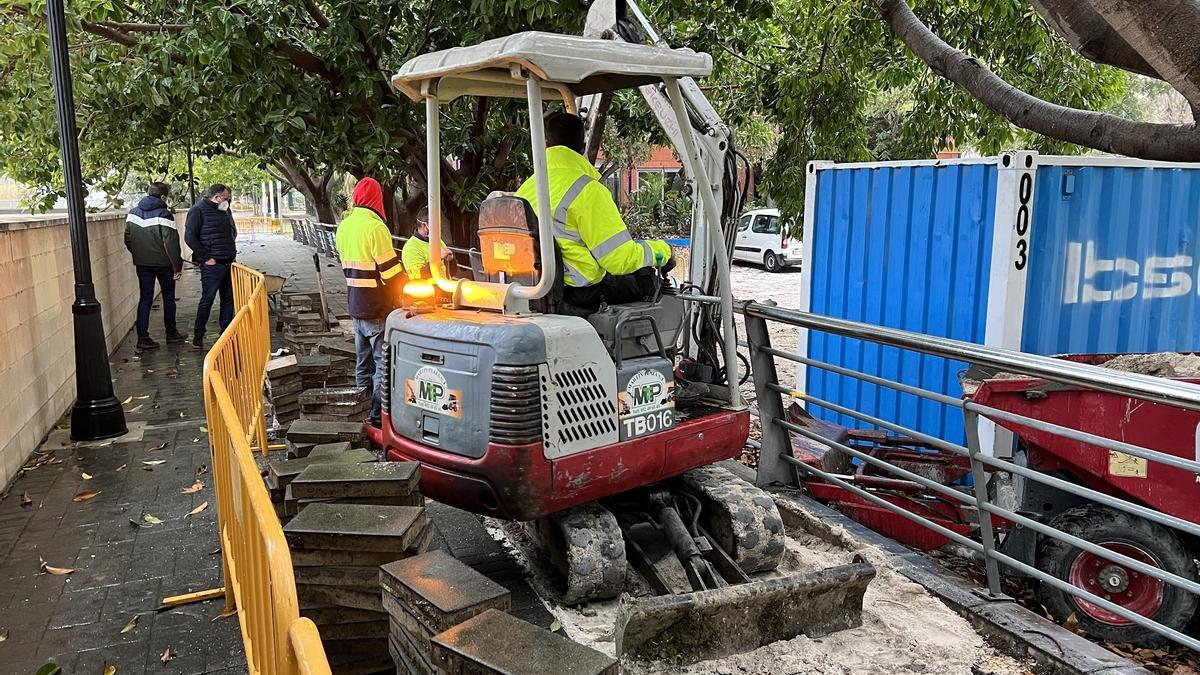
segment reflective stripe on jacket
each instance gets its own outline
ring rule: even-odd
[[[564,146],[554,146],[547,149],[547,160],[555,239],[562,253],[565,283],[574,287],[592,286],[602,280],[606,273],[614,275],[630,274],[644,267],[662,267],[671,257],[671,248],[666,242],[654,240],[635,240],[631,236],[608,189],[599,183],[600,174],[583,156]],[[536,186],[534,177],[529,177],[515,194],[525,199],[537,210]]]
[[[370,209],[362,207],[354,207],[337,227],[335,238],[348,288],[349,314],[356,319],[376,319],[386,317],[394,307],[394,298],[398,297],[397,278],[403,270],[394,250],[389,230],[380,217]]]

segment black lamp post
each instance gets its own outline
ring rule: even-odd
[[[68,52],[64,0],[48,0],[47,7],[52,74],[65,184],[75,283],[75,300],[72,306],[74,328],[77,396],[71,418],[71,439],[76,440],[95,440],[120,436],[127,432],[122,406],[114,394],[107,352],[100,305],[96,298],[92,278],[90,255],[77,138],[77,130]]]

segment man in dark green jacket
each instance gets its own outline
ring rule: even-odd
[[[137,270],[140,294],[136,323],[138,337],[137,350],[155,349],[160,345],[149,336],[149,316],[154,297],[155,281],[161,287],[166,339],[169,344],[184,343],[185,337],[176,329],[176,309],[175,282],[181,277],[182,259],[178,233],[172,213],[165,201],[169,193],[169,185],[157,182],[150,185],[147,195],[128,214],[124,241],[131,254]]]

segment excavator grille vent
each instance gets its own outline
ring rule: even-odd
[[[559,445],[567,445],[616,431],[616,411],[613,395],[605,390],[591,367],[578,368],[553,373],[553,392],[544,392],[543,397],[555,396],[552,406],[547,400],[546,410],[553,410],[556,417],[554,428]]]
[[[542,438],[542,402],[538,366],[509,366],[497,365],[493,367],[490,436],[492,442],[511,445],[522,445],[540,442]]]

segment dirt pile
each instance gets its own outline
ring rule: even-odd
[[[1193,354],[1188,354],[1169,352],[1158,352],[1160,353],[1129,354],[1118,356],[1100,365],[1104,368],[1138,374],[1170,378],[1200,378],[1200,356]]]

